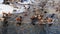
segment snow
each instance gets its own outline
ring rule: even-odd
[[[0,3],[3,3],[4,0],[0,0]]]
[[[0,4],[0,17],[2,17],[2,13],[4,12],[5,13],[10,13],[8,12],[12,13],[13,11],[13,7],[8,5],[2,4]]]
[[[25,5],[25,6],[26,7],[22,6],[17,5],[21,8],[15,8],[9,5],[2,4],[3,2],[3,0],[0,0],[0,17],[2,17],[2,13],[4,12],[7,13],[11,12],[9,13],[21,13],[25,11],[26,10],[25,7],[28,8],[29,8],[29,5]],[[21,2],[17,2],[21,4],[31,4],[31,0],[26,0],[28,1],[24,1],[23,3]],[[17,10],[15,12],[12,10]],[[33,1],[34,3],[34,0]]]
[[[25,7],[21,6],[19,9],[15,8],[13,9],[17,11],[13,12],[14,13],[21,13],[25,11]]]
[[[24,4],[31,4],[31,0],[26,0],[28,1],[19,2],[17,3]]]
[[[0,4],[0,17],[4,16],[3,15],[2,13],[4,12],[5,13],[10,13],[8,12],[13,13],[21,13],[25,11],[25,7],[22,6],[19,8],[18,9],[11,6],[10,5]],[[15,12],[12,10],[17,10]]]
[[[2,11],[3,12],[9,13],[8,12],[12,13],[13,9],[13,7],[8,5],[2,4],[0,4],[0,12]],[[1,14],[2,13],[0,13],[0,14]]]
[[[15,8],[9,5],[1,4],[3,3],[3,0],[0,0],[0,17],[2,17],[2,14],[4,12],[4,13],[9,13],[10,12],[10,13],[21,13],[25,11],[25,7],[27,8],[30,7],[28,5],[25,5],[25,7],[24,6],[21,6],[21,7],[18,5],[20,8]],[[30,4],[31,2],[30,0],[27,1],[24,1],[23,3],[17,2],[21,4]],[[16,10],[16,11],[13,11],[13,10]]]

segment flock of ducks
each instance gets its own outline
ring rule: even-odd
[[[32,24],[35,25],[35,22],[40,22],[37,24],[47,24],[45,23],[50,24],[53,20],[53,19],[48,17],[44,18],[45,17],[44,14],[37,14],[40,12],[36,11],[35,10],[36,14],[30,17],[30,19]],[[17,22],[17,24],[21,25],[22,20],[23,22],[22,16],[18,16],[20,17],[15,18]],[[6,20],[6,17],[8,17],[12,15],[11,13],[5,14],[7,13],[3,13],[3,22],[5,18]],[[24,15],[25,16],[27,16],[26,12]],[[45,13],[46,13],[46,12],[45,11]],[[0,20],[1,20],[1,19],[0,18]]]

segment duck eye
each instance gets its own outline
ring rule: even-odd
[[[47,11],[44,11],[44,13],[47,13]]]

